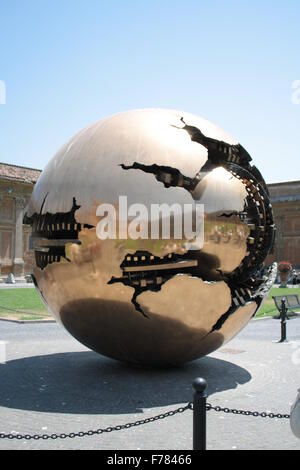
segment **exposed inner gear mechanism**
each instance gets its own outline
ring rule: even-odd
[[[35,257],[36,265],[42,269],[46,268],[48,264],[61,261],[61,258],[65,258],[68,261],[65,250],[66,243],[73,243],[80,244],[78,235],[83,228],[93,228],[89,225],[76,223],[75,212],[81,207],[76,204],[76,200],[74,197],[71,211],[67,213],[59,213],[53,214],[47,213],[42,216],[42,211],[46,200],[46,196],[41,207],[40,213],[29,217],[25,213],[24,223],[32,226],[32,235],[31,242],[35,251]]]

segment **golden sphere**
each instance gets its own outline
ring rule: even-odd
[[[252,318],[270,289],[275,273],[275,267],[263,273],[263,263],[273,244],[274,234],[273,215],[265,182],[246,151],[239,143],[225,132],[202,118],[184,112],[159,109],[146,109],[121,113],[103,120],[81,131],[60,149],[43,171],[35,187],[25,215],[25,222],[31,224],[36,263],[33,275],[36,286],[48,308],[72,335],[86,346],[108,357],[139,364],[164,366],[180,364],[210,353],[234,337]],[[179,230],[185,223],[184,212],[187,207],[193,217],[200,206],[205,208],[202,214],[202,238]],[[167,212],[153,212],[154,207],[169,209],[169,232],[162,229]],[[115,220],[109,219],[110,208],[115,211]],[[154,221],[159,232],[153,236]]]

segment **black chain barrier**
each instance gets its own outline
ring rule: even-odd
[[[208,412],[212,410],[216,412],[222,412],[228,414],[256,417],[264,418],[279,419],[290,419],[290,415],[288,414],[279,414],[263,412],[259,412],[247,411],[235,409],[223,408],[219,406],[215,407],[209,404],[208,403],[206,408]]]
[[[36,434],[35,435],[25,434],[26,435],[18,434],[10,434],[0,433],[0,439],[19,440],[45,440],[68,439],[88,437],[116,431],[119,431],[147,424],[183,413],[188,410],[194,410],[194,405],[190,401],[186,406],[157,415],[156,416],[121,425],[106,428],[75,433],[63,434],[44,434],[40,435]],[[222,413],[255,417],[277,419],[290,419],[290,414],[281,414],[247,411],[235,409],[223,408],[219,406],[214,406],[208,403],[206,406],[206,411],[222,412]]]
[[[27,434],[23,435],[19,434],[8,434],[0,433],[0,439],[7,439],[14,440],[12,439],[23,440],[49,440],[64,439],[71,438],[69,439],[78,438],[99,435],[106,433],[123,430],[142,425],[147,424],[179,414],[192,409],[192,404],[190,403],[185,406],[153,417],[152,417],[125,424],[107,428],[75,433],[65,434],[55,434],[31,435]]]

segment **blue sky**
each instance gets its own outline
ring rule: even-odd
[[[275,1],[158,0],[0,0],[0,79],[6,83],[6,105],[0,105],[0,161],[34,167],[43,168],[58,148],[76,132],[90,123],[117,112],[142,107],[162,107],[178,109],[198,114],[216,123],[232,134],[247,148],[268,182],[300,179],[299,131],[300,123],[300,105],[292,104],[292,83],[300,77],[300,0]]]

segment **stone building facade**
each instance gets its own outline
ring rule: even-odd
[[[270,263],[273,261],[290,261],[294,267],[300,268],[300,181],[293,181],[268,185],[270,193],[275,216],[275,220],[277,228],[275,250],[273,255],[269,256],[267,262]]]
[[[39,176],[42,171],[39,170],[0,163],[0,279],[4,279],[12,272],[17,280],[24,280],[24,276],[32,271],[34,258],[33,253],[29,248],[30,227],[23,224],[23,218],[24,210],[32,193],[33,187]]]
[[[33,253],[29,248],[30,227],[23,224],[23,213],[35,184],[41,172],[40,170],[0,163],[0,280],[4,280],[8,274],[13,273],[17,279],[24,279],[24,275],[29,274],[32,270],[34,259]],[[268,185],[274,210],[277,229],[277,234],[274,254],[268,257],[267,264],[276,261],[290,261],[295,267],[300,268],[300,181],[295,181]]]

